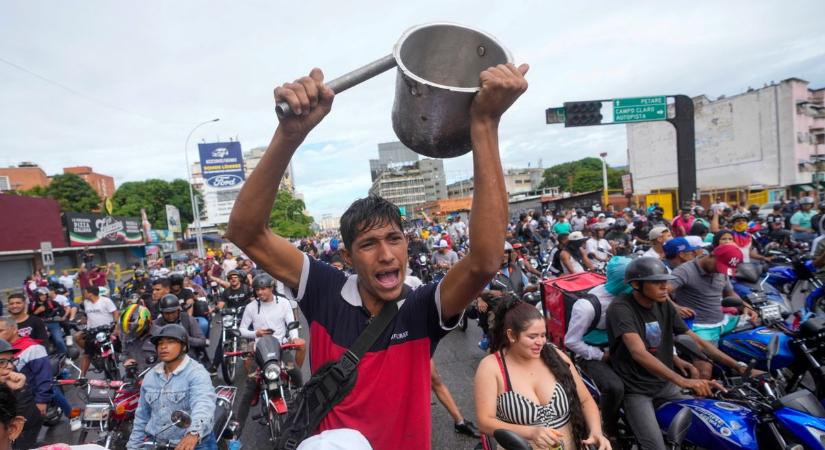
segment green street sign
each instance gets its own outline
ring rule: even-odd
[[[613,123],[626,123],[663,120],[667,120],[667,105],[665,96],[658,96],[654,97],[644,97],[617,99],[613,99]]]
[[[549,124],[561,123],[565,123],[566,112],[564,107],[556,107],[554,108],[548,108],[546,111],[546,123]]]

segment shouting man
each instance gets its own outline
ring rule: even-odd
[[[469,231],[473,252],[455,264],[440,283],[422,286],[404,296],[403,286],[407,267],[407,242],[397,206],[375,195],[355,201],[341,217],[341,230],[345,248],[341,254],[357,275],[347,275],[300,252],[287,240],[274,234],[268,224],[277,186],[296,150],[313,128],[330,112],[335,93],[323,83],[322,71],[314,68],[308,76],[276,88],[275,100],[288,102],[294,115],[282,119],[263,158],[245,184],[236,201],[226,235],[261,267],[290,288],[310,326],[310,362],[313,373],[324,364],[338,359],[384,307],[398,308],[398,313],[357,366],[358,376],[353,390],[324,417],[318,431],[341,428],[355,429],[364,435],[375,450],[408,448],[429,449],[431,443],[430,406],[430,358],[441,338],[457,324],[463,311],[497,272],[504,241],[508,206],[498,147],[498,127],[501,116],[528,87],[524,77],[528,67],[509,64],[489,68],[480,74],[480,88],[470,108],[474,172],[473,214]]]

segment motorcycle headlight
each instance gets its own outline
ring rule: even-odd
[[[782,317],[780,308],[779,304],[769,303],[759,308],[759,314],[763,321],[781,321]]]
[[[419,255],[419,261],[421,264],[425,264],[427,263],[427,259],[425,255]]]
[[[102,343],[106,341],[108,338],[107,333],[100,331],[102,332],[98,332],[95,336],[95,340],[99,343]]]
[[[535,268],[539,266],[538,262],[535,258],[531,258],[530,261],[531,266],[533,266]]]
[[[264,370],[264,376],[267,380],[271,381],[275,381],[279,378],[281,370],[279,365],[275,363],[269,363]]]
[[[225,327],[232,327],[234,326],[235,318],[232,316],[223,316],[222,319],[222,325]]]

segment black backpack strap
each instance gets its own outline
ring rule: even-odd
[[[601,305],[600,301],[597,296],[587,293],[584,298],[588,300],[592,306],[594,310],[595,314],[593,319],[590,324],[587,331],[591,331],[597,328],[600,320],[602,311]]]

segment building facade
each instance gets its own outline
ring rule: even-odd
[[[405,208],[408,214],[418,210],[424,203],[448,198],[446,180],[442,159],[419,159],[419,155],[398,142],[379,144],[379,159],[370,160],[370,170],[373,183],[369,191],[370,194],[378,195],[390,201],[401,208]]]
[[[704,96],[694,97],[696,149],[697,185],[700,191],[740,188],[749,190],[776,187],[796,187],[798,191],[812,189],[808,184],[821,182],[825,170],[825,88],[810,89],[808,81],[791,78],[756,89],[751,89],[738,95],[710,100]],[[661,189],[675,189],[677,184],[675,132],[670,124],[663,122],[627,124],[628,159],[636,193],[642,194]]]
[[[544,168],[513,168],[504,170],[505,185],[509,196],[537,191],[543,180]],[[461,198],[473,195],[473,177],[468,179],[462,180],[452,183],[447,186],[448,198]]]
[[[94,172],[90,166],[77,166],[75,167],[68,167],[63,169],[63,173],[66,174],[72,173],[77,175],[84,179],[97,193],[101,199],[110,198],[115,194],[115,185],[113,177],[106,175]]]
[[[252,172],[257,166],[261,160],[267,148],[268,147],[256,147],[244,152],[244,167],[246,179],[248,178]],[[290,162],[279,186],[279,190],[286,190],[295,196],[295,184],[292,163]]]
[[[44,187],[48,186],[50,179],[42,169],[36,164],[29,162],[23,162],[16,167],[0,168],[0,192],[11,191],[19,191],[28,190],[38,186]]]

